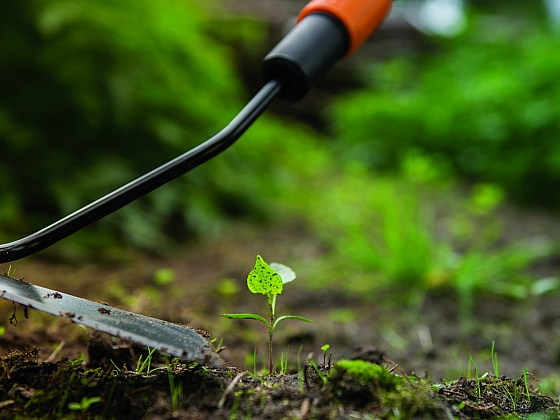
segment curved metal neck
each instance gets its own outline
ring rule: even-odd
[[[42,229],[19,240],[0,245],[0,263],[17,260],[38,252],[67,237],[94,222],[112,213],[205,162],[223,151],[236,141],[268,106],[281,90],[281,84],[276,80],[272,80],[265,84],[262,88],[223,130],[208,140],[185,153],[69,215]]]

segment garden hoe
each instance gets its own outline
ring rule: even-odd
[[[180,176],[222,152],[239,138],[276,97],[289,102],[297,102],[305,96],[313,83],[325,73],[340,58],[351,55],[381,23],[390,10],[392,0],[314,0],[305,6],[299,15],[297,24],[272,50],[264,59],[262,73],[266,82],[262,88],[225,128],[212,138],[187,152],[45,228],[21,239],[0,246],[0,263],[14,261],[38,252],[94,222],[112,213],[144,195]],[[133,313],[20,281],[0,274],[0,297],[57,316],[65,317],[73,322],[156,349],[167,354],[217,367],[225,366],[208,339],[194,329]]]

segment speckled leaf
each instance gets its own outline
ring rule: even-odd
[[[283,264],[273,262],[273,263],[270,264],[270,267],[281,276],[283,284],[285,284],[292,281],[296,278],[296,275],[294,271],[289,267]]]
[[[258,293],[266,295],[272,294],[277,295],[281,294],[283,288],[283,284],[281,276],[273,270],[270,267],[262,258],[260,255],[257,255],[256,263],[254,269],[248,274],[247,283],[249,290],[253,293]]]

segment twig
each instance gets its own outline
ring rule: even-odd
[[[242,372],[237,375],[227,387],[223,393],[219,401],[218,406],[219,409],[222,409],[226,399],[228,393],[230,393],[240,379],[247,375],[247,373],[246,372]]]
[[[309,411],[310,406],[310,402],[309,398],[305,398],[302,403],[299,414],[298,413],[297,419],[301,420],[306,419]]]
[[[65,345],[65,341],[61,341],[53,351],[49,357],[45,360],[45,363],[51,362],[53,361],[55,357],[57,357],[60,352]]]

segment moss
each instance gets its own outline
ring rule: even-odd
[[[398,384],[402,383],[403,378],[395,375],[384,366],[374,364],[361,360],[341,360],[336,365],[335,372],[337,371],[351,378],[356,379],[365,384],[375,385],[381,387],[386,390],[395,389]]]
[[[329,381],[327,386],[333,397],[341,403],[348,404],[356,408],[366,407],[382,418],[409,418],[421,414],[423,418],[439,418],[445,407],[434,397],[434,393],[428,381],[423,379],[405,377],[396,375],[384,366],[374,364],[360,360],[351,361],[347,360],[340,360],[329,375]]]

